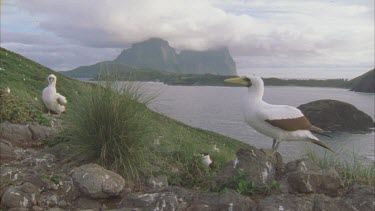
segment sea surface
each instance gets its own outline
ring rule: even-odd
[[[194,86],[170,86],[159,83],[146,82],[141,85],[157,96],[149,106],[153,110],[197,128],[213,131],[220,134],[231,137],[259,148],[271,148],[272,142],[271,138],[265,136],[257,132],[246,124],[243,117],[241,103],[246,96],[247,92],[247,88],[237,87],[216,87]],[[316,100],[321,99],[334,99],[350,103],[374,118],[374,106],[375,94],[369,94],[352,92],[344,89],[328,88],[292,87],[266,86],[265,91],[264,101],[274,104],[283,104],[296,106]],[[363,134],[336,133],[332,139],[325,137],[320,137],[321,140],[329,145],[344,159],[351,159],[353,153],[358,155],[365,162],[373,162],[375,159],[374,150],[375,148],[374,133]],[[325,152],[321,148],[305,142],[283,142],[280,146],[278,151],[282,154],[285,160],[288,161],[300,158],[306,154],[306,149],[311,148],[320,153]]]

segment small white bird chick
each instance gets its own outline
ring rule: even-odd
[[[45,87],[42,93],[42,99],[48,111],[51,111],[57,114],[59,114],[65,111],[65,106],[64,106],[67,102],[66,98],[58,93],[57,94],[56,87],[56,82],[57,78],[54,74],[50,74],[47,79],[49,84],[46,88]]]
[[[211,163],[212,165],[212,160],[210,159],[210,155],[206,154],[202,154],[202,162],[204,166],[209,167],[210,167]]]
[[[5,90],[7,94],[8,92],[8,95],[11,91],[9,87],[5,87],[7,88]]]

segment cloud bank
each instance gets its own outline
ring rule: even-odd
[[[228,46],[239,67],[338,67],[358,66],[370,68],[374,66],[374,8],[373,1],[305,1],[289,0],[273,1],[269,0],[249,1],[236,0],[229,1],[192,0],[188,1],[118,0],[83,0],[79,1],[71,0],[60,1],[42,0],[30,0],[3,3],[2,11],[1,45],[12,50],[22,53],[54,69],[70,69],[80,65],[86,65],[105,60],[111,60],[124,48],[129,47],[132,43],[142,41],[151,37],[158,37],[168,40],[173,48],[202,50],[219,46]]]

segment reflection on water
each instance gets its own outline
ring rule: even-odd
[[[150,108],[192,126],[216,132],[236,139],[252,145],[259,148],[270,148],[272,144],[272,140],[256,131],[244,123],[242,114],[241,103],[247,93],[247,89],[239,87],[213,87],[191,86],[171,86],[155,83],[143,83],[148,90],[153,90],[158,93],[156,99],[150,104]],[[268,86],[265,90],[265,95],[264,100],[270,103],[279,104],[285,104],[295,106],[320,99],[333,99],[351,103],[374,118],[374,99],[375,95],[351,92],[344,89],[326,88],[288,87],[272,87]],[[374,134],[358,134],[338,133],[331,139],[324,137],[319,138],[332,147],[335,151],[352,153],[354,151],[359,153],[364,160],[374,160]],[[296,159],[306,153],[306,147],[312,147],[321,153],[323,150],[310,144],[299,142],[285,142],[280,145],[279,151],[286,160]]]

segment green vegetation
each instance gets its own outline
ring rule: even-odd
[[[74,155],[81,152],[80,156],[72,159],[87,162],[96,162],[118,172],[128,179],[127,183],[139,186],[142,181],[152,175],[156,176],[162,174],[167,175],[171,184],[195,188],[208,191],[213,176],[218,169],[234,158],[235,153],[239,147],[246,147],[246,145],[230,138],[211,132],[191,127],[150,110],[146,106],[147,98],[136,95],[138,87],[134,86],[127,86],[119,88],[115,93],[107,87],[117,86],[115,81],[102,87],[68,78],[21,56],[1,48],[0,88],[4,91],[7,86],[11,89],[11,93],[16,99],[21,100],[27,105],[22,108],[29,114],[33,108],[40,115],[44,115],[44,107],[41,101],[41,92],[47,84],[46,77],[50,74],[57,74],[57,91],[68,98],[67,111],[59,117],[65,120],[63,124],[65,128],[50,144],[71,144],[77,146]],[[215,164],[215,169],[208,169],[201,164],[201,153],[209,153]],[[33,116],[27,118],[26,114],[20,112],[23,117],[13,121],[22,123],[38,120]],[[19,106],[18,102],[2,104],[3,108],[7,111]],[[1,121],[12,120],[8,118],[1,118]],[[215,144],[220,152],[214,150]],[[35,103],[35,107],[29,106]],[[139,98],[143,102],[138,102]]]
[[[57,77],[57,88],[58,92],[67,97],[68,102],[73,100],[82,93],[87,84],[69,78],[53,71],[20,55],[14,53],[3,48],[0,48],[0,117],[0,121],[8,121],[16,123],[37,122],[44,125],[48,124],[47,118],[43,114],[45,110],[41,97],[42,90],[48,85],[46,78],[50,74],[55,74]],[[5,92],[6,88],[10,88],[10,93]]]
[[[317,155],[315,151],[311,149],[307,149],[307,157],[323,169],[330,167],[335,167],[341,177],[344,181],[347,186],[353,183],[357,183],[374,186],[375,184],[375,163],[371,163],[367,165],[362,162],[357,154],[353,152],[351,158],[343,161],[333,154],[329,154],[325,153],[322,155]]]
[[[254,182],[247,179],[245,174],[244,173],[241,169],[237,169],[236,174],[234,177],[232,182],[220,190],[220,192],[225,192],[231,189],[235,191],[240,194],[245,195],[263,194],[265,195],[269,194],[272,190],[280,190],[280,185],[277,181],[273,181],[270,185],[264,185],[260,186],[255,184]]]

